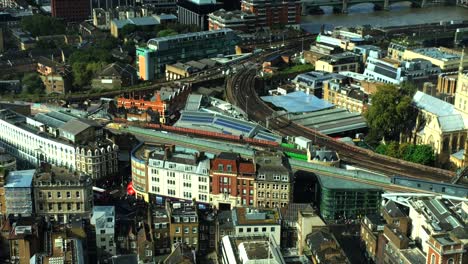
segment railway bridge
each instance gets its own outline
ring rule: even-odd
[[[376,10],[388,10],[391,5],[396,3],[405,2],[409,2],[414,7],[424,7],[428,5],[441,4],[445,4],[447,0],[302,0],[302,8],[303,16],[317,11],[322,7],[326,6],[333,7],[334,12],[347,13],[349,7],[360,4],[367,3],[373,3]],[[465,0],[457,0],[460,1],[467,1]]]

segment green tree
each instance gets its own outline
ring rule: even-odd
[[[119,31],[119,35],[123,37],[121,38],[124,38],[133,33],[137,31],[139,27],[133,24],[127,24]]]
[[[40,94],[44,92],[45,88],[45,87],[38,73],[28,73],[23,76],[22,81],[23,90],[22,92],[26,94]]]
[[[178,33],[172,29],[165,29],[160,31],[159,31],[157,35],[159,37],[164,37],[168,36],[177,35]]]
[[[37,36],[53,35],[60,34],[65,34],[66,30],[65,24],[61,21],[57,19],[52,17],[39,14],[34,14],[36,15],[23,17],[21,20],[20,25],[22,29],[31,33],[32,35]]]
[[[415,91],[414,85],[405,84],[400,88],[394,85],[385,85],[378,87],[377,92],[372,95],[372,103],[365,114],[369,127],[378,137],[385,137],[391,139],[398,139],[401,132],[407,133],[406,132],[411,129],[415,121],[417,113],[415,108],[412,105],[412,97]]]
[[[435,160],[434,151],[431,145],[416,145],[410,161],[421,164],[426,165],[433,165]]]

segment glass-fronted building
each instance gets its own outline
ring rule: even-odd
[[[346,220],[352,220],[359,219],[365,216],[365,215],[378,213],[380,209],[382,189],[370,185],[341,179],[333,177],[323,176],[319,176],[320,190],[320,201],[319,205],[320,209],[320,213],[323,219],[328,222],[342,222]]]

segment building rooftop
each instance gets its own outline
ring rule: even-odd
[[[415,264],[425,264],[426,262],[426,258],[425,254],[415,247],[415,248],[402,249],[401,248],[400,253],[408,262],[408,263]]]
[[[147,44],[150,49],[159,50],[163,50],[171,48],[172,45],[168,43],[176,42],[180,42],[198,39],[206,39],[210,36],[216,36],[220,34],[224,35],[229,34],[234,34],[233,30],[227,28],[225,29],[220,29],[216,30],[208,31],[195,32],[164,37],[155,38],[148,40]]]
[[[428,222],[436,232],[449,231],[453,230],[459,227],[465,227],[464,222],[460,220],[460,215],[456,212],[452,210],[453,204],[449,200],[432,197],[425,197],[427,198],[414,199],[410,200],[410,203],[414,209],[425,217]]]
[[[40,186],[45,184],[62,185],[78,184],[81,185],[85,183],[91,184],[91,178],[82,174],[81,175],[76,172],[71,171],[66,168],[62,167],[53,166],[49,164],[42,164],[41,167],[36,170],[34,176],[33,181],[35,186]]]
[[[318,258],[320,263],[334,264],[338,264],[349,263],[349,261],[338,243],[332,233],[323,229],[319,229],[306,236],[306,242],[312,253],[314,257]]]
[[[285,262],[276,242],[265,235],[261,235],[259,236],[250,237],[236,236],[225,236],[222,238],[223,250],[223,257],[230,263],[247,263],[254,262],[274,264],[284,264]]]
[[[334,105],[313,95],[307,94],[301,91],[297,91],[295,92],[280,96],[262,96],[261,99],[266,102],[270,103],[279,108],[285,109],[287,112],[294,113],[312,112],[327,109],[332,108]]]
[[[407,215],[402,212],[402,211],[394,201],[389,200],[384,206],[383,210],[388,213],[391,217],[406,217]]]
[[[450,52],[446,49],[431,47],[429,48],[421,48],[413,49],[412,51],[431,58],[446,61],[454,60],[458,60],[461,59],[461,54],[456,53],[454,52]]]
[[[5,188],[28,188],[32,187],[32,181],[35,170],[21,170],[19,171],[15,171],[9,172],[9,173],[6,178],[6,181]]]
[[[281,216],[278,208],[270,209],[257,209],[241,207],[237,207],[232,210],[232,220],[234,226],[245,225],[279,225],[280,223]]]
[[[359,190],[370,190],[377,191],[381,190],[381,188],[363,183],[357,182],[355,182],[351,180],[346,180],[334,177],[319,175],[318,176],[320,177],[318,177],[320,184],[322,188],[330,189]]]

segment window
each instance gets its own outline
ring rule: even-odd
[[[431,263],[429,264],[436,264],[435,258],[435,254],[432,254],[431,257]]]
[[[223,171],[223,164],[218,164],[218,171]]]
[[[51,192],[48,192],[48,198],[52,198],[52,196]]]
[[[48,206],[48,210],[53,210],[53,204],[49,203]]]
[[[80,191],[76,191],[76,197],[79,198],[80,198]]]
[[[180,233],[180,227],[176,227],[175,229],[175,233]]]
[[[187,234],[189,233],[189,227],[185,227],[184,229],[184,233]]]
[[[278,181],[280,180],[280,175],[273,175],[273,180]]]
[[[103,230],[100,230],[100,234],[105,234],[105,229],[101,229]]]
[[[259,174],[258,177],[258,179],[263,180],[265,179],[265,175],[263,174]]]
[[[61,197],[61,192],[57,192],[57,198],[61,198],[62,196]]]
[[[239,233],[243,233],[243,228],[239,228]]]
[[[232,165],[227,165],[227,172],[232,172]]]
[[[152,250],[147,250],[149,249],[145,250],[145,253],[146,257],[151,257],[152,255]]]
[[[197,227],[193,227],[192,229],[192,233],[196,234],[197,232]]]
[[[448,264],[454,264],[454,259],[452,258],[450,258],[447,263]]]
[[[67,198],[71,198],[71,192],[66,192],[66,196]]]
[[[42,212],[43,208],[43,204],[41,202],[39,205],[39,210],[41,210]]]
[[[254,232],[258,232],[259,230],[256,226],[254,229]]]
[[[267,230],[266,226],[265,228],[264,226],[262,229],[262,232],[266,232]]]
[[[102,241],[100,242],[105,242],[106,238],[104,237],[103,236],[100,240]]]
[[[76,203],[76,208],[77,210],[81,210],[81,203]]]
[[[275,227],[271,227],[270,231],[273,232],[275,232]]]
[[[251,232],[251,228],[247,228],[247,233],[250,233]]]
[[[39,198],[42,198],[43,196],[43,194],[41,190],[39,193]]]
[[[68,211],[72,210],[72,206],[71,203],[67,203],[67,209]]]

